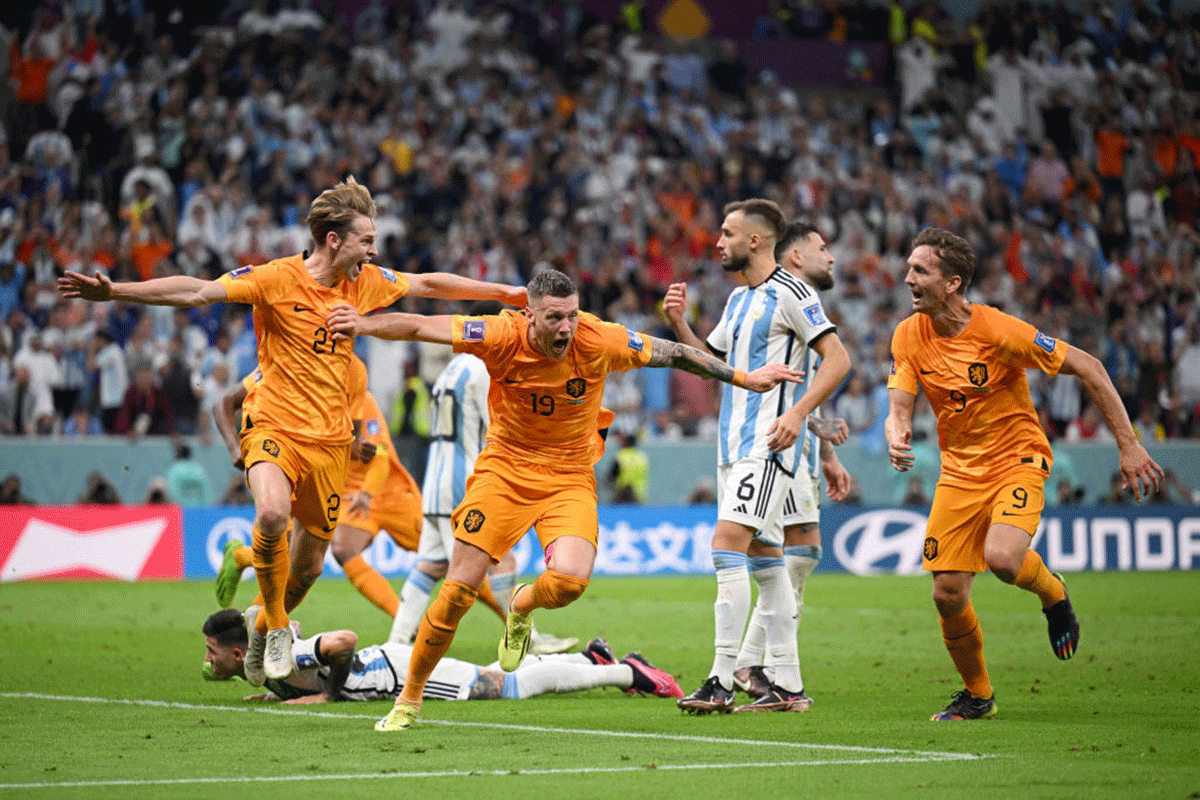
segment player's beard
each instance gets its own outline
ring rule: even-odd
[[[726,272],[731,273],[740,272],[746,269],[749,265],[749,256],[745,255],[737,256],[731,255],[727,261],[722,262],[722,269]]]
[[[832,275],[827,273],[820,273],[820,274],[811,278],[812,285],[819,291],[826,291],[830,289],[834,286],[834,279]]]

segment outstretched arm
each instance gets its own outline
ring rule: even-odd
[[[885,436],[887,441],[890,461],[893,468],[901,472],[906,471],[915,463],[911,445],[912,427],[912,418],[916,396],[900,389],[889,389],[889,414],[885,421]]]
[[[452,344],[451,317],[446,315],[430,316],[399,312],[362,316],[351,306],[342,304],[333,307],[326,319],[329,328],[338,339],[346,339],[361,335],[368,335],[391,340],[414,340],[445,344]]]
[[[764,392],[784,381],[801,382],[804,375],[782,364],[769,364],[749,373],[734,369],[724,362],[709,353],[685,344],[647,336],[653,349],[647,367],[673,367],[707,378],[714,378],[730,384],[757,392]]]
[[[408,295],[412,296],[459,300],[495,300],[505,304],[520,308],[527,304],[527,293],[524,287],[499,284],[479,281],[448,273],[435,272],[433,273],[404,273],[409,283]]]
[[[1094,403],[1107,421],[1110,430],[1116,439],[1119,451],[1119,469],[1123,477],[1124,485],[1131,490],[1136,500],[1140,500],[1143,493],[1150,495],[1152,490],[1157,491],[1164,477],[1163,470],[1148,454],[1137,438],[1120,397],[1100,361],[1089,354],[1072,346],[1068,346],[1068,350],[1060,371],[1078,377]]]
[[[104,301],[113,300],[153,305],[164,305],[189,307],[203,305],[228,299],[224,285],[217,281],[208,281],[182,275],[159,278],[137,282],[114,282],[98,270],[93,278],[67,270],[58,280],[58,291],[66,298],[78,297],[91,301]]]

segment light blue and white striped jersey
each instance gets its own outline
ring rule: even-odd
[[[730,294],[720,320],[707,339],[708,347],[722,355],[731,367],[749,372],[771,363],[783,363],[807,373],[804,383],[783,383],[762,394],[725,384],[719,418],[718,463],[724,465],[749,457],[768,459],[772,455],[767,446],[767,432],[777,418],[798,401],[806,390],[815,359],[810,358],[811,346],[820,336],[837,329],[826,317],[817,290],[781,268],[777,269],[757,287],[739,287]],[[775,455],[781,468],[794,475],[811,434],[804,428],[793,445]]]
[[[451,360],[436,379],[431,395],[431,438],[422,492],[423,514],[433,516],[449,516],[464,497],[467,478],[472,472],[475,461],[484,445],[489,419],[487,404],[490,377],[483,361],[474,355],[460,353]]]

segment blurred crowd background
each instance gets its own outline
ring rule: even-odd
[[[174,274],[208,277],[307,248],[306,210],[313,196],[351,173],[370,187],[379,206],[380,263],[406,272],[445,271],[516,285],[547,264],[575,277],[584,309],[636,329],[669,336],[658,309],[667,284],[687,280],[697,332],[706,336],[732,288],[713,251],[725,202],[763,196],[819,226],[838,262],[826,305],[852,355],[854,371],[824,413],[843,416],[866,447],[882,447],[890,335],[912,306],[903,278],[909,239],[924,226],[949,227],[974,243],[980,262],[970,297],[1015,314],[1101,358],[1146,441],[1200,436],[1200,319],[1196,304],[1200,201],[1200,39],[1195,8],[1143,3],[982,3],[969,19],[946,13],[951,4],[821,0],[769,0],[757,8],[749,37],[724,38],[719,15],[690,34],[664,35],[665,21],[640,3],[559,4],[441,1],[402,3],[271,0],[180,7],[148,0],[43,1],[0,9],[0,113],[0,432],[33,436],[164,435],[214,437],[210,405],[255,364],[254,335],[247,307],[229,304],[189,310],[63,301],[54,280],[65,268],[129,281]],[[645,370],[611,376],[605,398],[620,431],[665,440],[714,436],[717,389],[685,372]],[[803,87],[747,57],[759,44],[781,53],[815,42],[868,44],[884,54],[879,73],[855,88]],[[392,412],[394,434],[421,434],[421,401],[447,354],[407,346],[368,354],[370,371],[398,375],[380,405]],[[1111,436],[1074,377],[1030,375],[1046,429],[1053,439],[1102,441]],[[446,312],[451,304],[403,301],[405,310]],[[935,435],[927,406],[917,430]]]

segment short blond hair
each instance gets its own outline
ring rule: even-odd
[[[311,203],[309,213],[306,221],[317,247],[323,246],[328,232],[335,232],[340,237],[344,238],[357,217],[365,216],[373,219],[378,212],[369,190],[351,175],[344,181],[332,188],[324,191]]]

